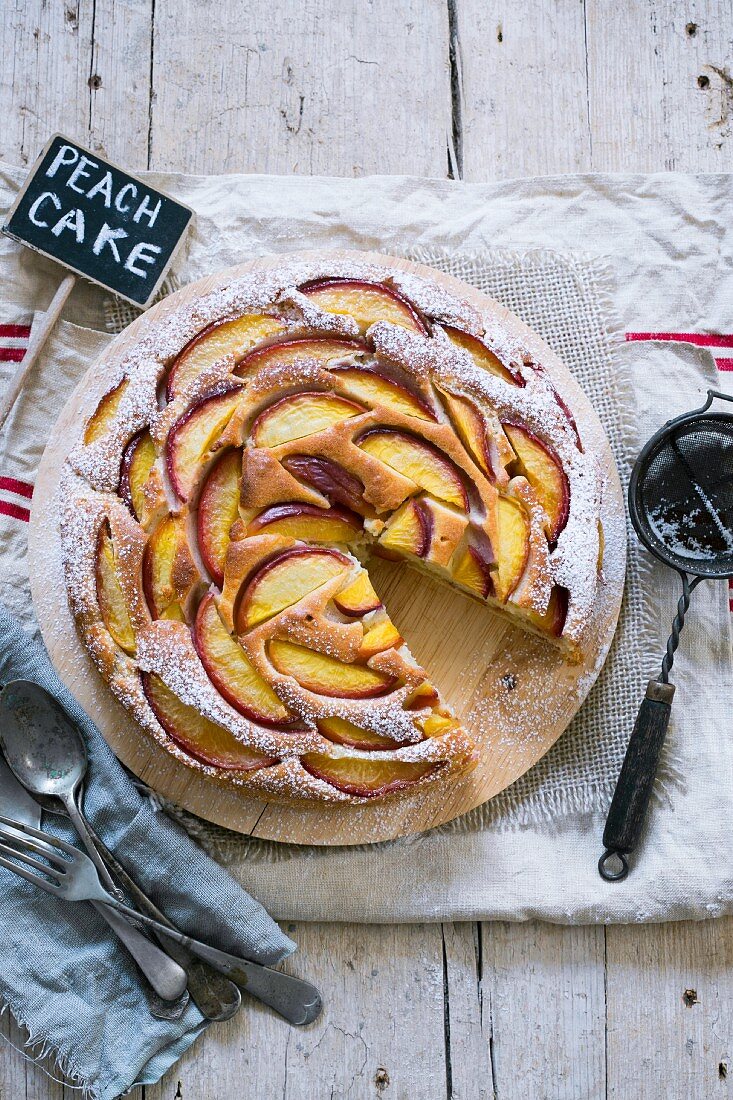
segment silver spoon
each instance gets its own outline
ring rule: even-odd
[[[78,732],[54,697],[38,685],[29,681],[17,680],[5,685],[0,696],[0,707],[3,717],[0,727],[0,739],[7,763],[21,784],[33,793],[58,796],[62,800],[105,886],[113,881],[95,848],[83,816],[77,804],[87,766],[86,748]],[[164,1001],[177,1003],[170,1009],[177,1016],[185,1007],[187,976],[183,968],[166,952],[126,919],[120,921],[118,913],[112,918],[103,906],[98,910],[125,945],[154,990]],[[121,891],[112,883],[112,894],[117,898]]]
[[[187,971],[189,991],[201,1014],[208,1020],[220,1022],[231,1018],[241,1006],[242,997],[239,988],[229,979],[174,941],[170,940],[165,943],[165,950]],[[111,873],[131,897],[140,911],[172,929],[178,929],[141,889],[89,824],[87,823],[97,849]],[[37,795],[37,800],[45,811],[68,817],[64,808],[57,799],[51,796]],[[160,943],[161,938],[155,935]]]
[[[86,746],[67,716],[52,696],[41,687],[29,681],[14,681],[3,689],[3,709],[11,714],[13,720],[0,726],[0,741],[8,764],[21,783],[32,793],[60,798],[94,865],[105,888],[116,897],[119,892],[95,846],[80,805],[80,798],[88,764]]]
[[[34,682],[17,680],[7,685],[0,696],[1,708],[13,719],[0,725],[0,739],[8,764],[24,787],[37,796],[42,806],[49,811],[68,815],[77,830],[105,888],[120,902],[126,899],[111,877],[112,870],[143,912],[165,924],[174,927],[146,896],[105,847],[84,816],[81,804],[83,785],[88,763],[85,743],[80,732],[52,695]],[[186,971],[188,990],[204,1017],[215,1022],[228,1019],[236,1013],[241,1003],[241,992],[233,982],[177,944],[168,941],[159,948]]]

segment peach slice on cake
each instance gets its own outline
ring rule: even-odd
[[[302,757],[302,765],[311,775],[352,796],[368,798],[383,796],[410,787],[440,766],[433,763],[409,762],[394,760],[376,760],[348,757],[332,757],[318,753],[308,753]]]
[[[377,542],[381,556],[398,557],[407,554],[421,558],[432,564],[443,567],[447,566],[456,548],[462,539],[468,524],[467,515],[428,496],[409,499],[396,511],[388,522]]]
[[[138,521],[142,520],[146,510],[146,502],[144,488],[156,459],[155,447],[148,431],[144,430],[133,437],[125,449],[122,459],[119,492]]]
[[[424,556],[427,562],[440,567],[446,567],[465,533],[469,522],[467,514],[430,497],[426,496],[419,500],[422,509],[429,515],[430,540],[427,552]]]
[[[178,498],[183,502],[187,501],[192,493],[201,471],[202,464],[209,458],[241,399],[243,387],[239,385],[222,384],[211,393],[194,404],[171,428],[166,444],[166,462],[171,485]]]
[[[578,449],[583,453],[583,447],[576,421],[568,406],[557,390],[552,386],[553,394],[556,402],[564,416],[575,438]]]
[[[266,509],[250,521],[247,531],[248,535],[262,531],[282,535],[305,542],[322,543],[347,543],[353,540],[362,528],[361,518],[349,510],[339,507],[324,508],[304,503],[294,502],[274,505]]]
[[[243,649],[227,631],[220,617],[213,595],[209,592],[201,602],[195,622],[193,636],[195,647],[210,679],[222,696],[242,715],[262,725],[282,728],[292,724],[294,718],[266,681],[248,659]]]
[[[402,415],[406,415],[423,420],[436,421],[436,417],[425,401],[414,394],[406,387],[385,376],[376,369],[356,366],[332,367],[332,373],[340,388],[349,396],[371,408],[383,408]]]
[[[286,327],[282,321],[273,317],[255,314],[242,316],[232,320],[222,322],[218,321],[210,325],[194,337],[177,357],[169,371],[166,384],[166,395],[169,402],[185,389],[205,371],[226,356],[234,356],[238,361],[255,345],[264,339],[273,337],[284,331]]]
[[[477,465],[486,474],[490,481],[504,485],[508,483],[506,468],[514,459],[514,454],[496,418],[495,430],[491,431],[486,419],[470,399],[442,391],[443,398],[448,412],[462,442]]]
[[[187,540],[184,520],[180,516],[169,515],[159,524],[146,543],[142,565],[143,588],[150,613],[154,619],[167,618],[183,620],[183,605],[199,577]]]
[[[376,428],[368,431],[358,440],[358,446],[368,454],[411,480],[419,487],[434,496],[464,510],[468,509],[468,499],[461,475],[456,467],[432,445],[405,432],[384,428]]]
[[[490,564],[477,546],[470,542],[459,556],[453,568],[452,575],[455,582],[464,587],[484,600],[492,595],[494,590],[493,579]]]
[[[567,478],[559,460],[551,448],[525,427],[505,422],[503,427],[516,454],[520,470],[534,490],[546,516],[545,528],[549,541],[554,541],[565,526],[568,517],[570,493]]]
[[[221,588],[224,578],[224,567],[231,529],[239,514],[240,479],[242,458],[241,450],[236,449],[225,452],[212,467],[204,483],[199,500],[197,523],[199,549],[204,565],[217,585]]]
[[[511,595],[524,573],[529,556],[530,536],[530,518],[523,504],[513,498],[500,494],[497,501],[497,535],[495,585],[497,598],[503,602]]]
[[[451,730],[458,728],[460,724],[456,719],[442,714],[434,713],[423,719],[417,719],[418,723],[422,728],[423,733],[426,738],[430,738],[443,735]]]
[[[325,312],[350,316],[355,320],[362,335],[377,321],[385,321],[427,335],[427,328],[411,304],[393,289],[383,284],[337,278],[310,281],[298,289]]]
[[[93,443],[105,435],[118,410],[129,383],[128,378],[123,378],[119,384],[102,397],[94,412],[87,422],[84,433],[84,443],[88,445]]]
[[[397,678],[363,664],[343,662],[329,655],[283,639],[273,639],[268,646],[269,659],[277,671],[284,675],[293,677],[303,688],[316,694],[332,697],[355,698],[368,698],[384,694],[394,686]]]
[[[569,597],[568,590],[561,586],[554,586],[551,593],[547,609],[543,616],[533,612],[528,613],[529,622],[544,633],[558,639],[562,634],[567,616]]]
[[[373,587],[367,573],[363,570],[354,582],[335,596],[333,601],[337,609],[344,615],[355,618],[359,617],[381,608],[382,602]]]
[[[365,508],[363,497],[364,485],[355,475],[333,460],[318,456],[304,455],[290,455],[283,460],[282,464],[287,471],[319,492],[333,504],[340,504],[356,512],[363,512]]]
[[[405,642],[390,619],[386,619],[378,623],[372,625],[366,629],[357,656],[359,660],[367,661],[378,653],[391,649],[399,647]]]
[[[233,734],[199,712],[196,708],[184,703],[171,691],[160,677],[153,673],[143,673],[142,678],[143,689],[153,712],[166,734],[190,756],[205,764],[222,769],[250,771],[275,764],[276,760],[240,743]]]
[[[381,535],[378,542],[380,552],[384,556],[398,558],[406,554],[422,558],[426,557],[430,548],[432,532],[432,515],[420,500],[410,499],[394,513]]]
[[[492,351],[478,338],[455,328],[444,326],[444,330],[452,342],[466,351],[472,358],[477,366],[502,379],[512,385],[523,387],[527,384],[523,377],[518,373],[511,370],[503,364],[496,354]]]
[[[96,589],[98,602],[103,621],[116,644],[130,655],[136,652],[136,639],[125,596],[118,577],[115,551],[108,524],[105,522],[100,530],[97,543],[96,568]]]
[[[427,708],[431,708],[438,705],[440,701],[439,695],[434,686],[427,681],[424,681],[413,690],[404,703],[404,709],[411,711],[418,711]]]
[[[293,604],[334,578],[352,568],[352,562],[338,551],[322,548],[294,547],[280,553],[260,567],[248,581],[239,599],[235,616],[237,632],[242,634]]]
[[[256,348],[247,354],[236,367],[234,373],[240,378],[265,368],[290,366],[305,361],[315,361],[328,367],[331,362],[342,360],[357,353],[369,352],[367,344],[361,339],[329,337],[298,337],[272,343],[264,347]]]
[[[583,452],[583,447],[576,421],[570,409],[553,384],[550,382],[542,365],[537,363],[532,363],[533,368],[536,372],[544,377],[546,383],[551,390],[555,401],[562,413],[569,427],[575,438],[576,444],[581,453]]]
[[[328,393],[306,392],[285,397],[265,409],[254,422],[251,433],[252,443],[258,447],[274,447],[324,430],[339,422],[359,415],[365,411],[364,407],[346,399]]]
[[[338,717],[321,718],[317,723],[318,729],[322,735],[335,743],[365,751],[397,749],[408,742],[399,742],[391,738],[358,727],[349,721]]]

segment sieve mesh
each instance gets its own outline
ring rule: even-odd
[[[733,574],[733,418],[720,414],[690,417],[658,435],[640,457],[631,488],[630,503],[632,519],[640,536],[650,550],[672,567],[694,574],[711,577],[723,577]]]

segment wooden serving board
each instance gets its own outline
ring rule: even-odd
[[[381,841],[435,827],[484,803],[522,775],[545,754],[567,726],[595,681],[614,633],[622,596],[626,547],[621,486],[605,433],[588,399],[555,354],[516,317],[492,299],[446,274],[402,259],[371,253],[333,253],[333,258],[379,262],[432,279],[485,313],[490,312],[521,338],[569,400],[586,446],[600,455],[607,481],[601,515],[606,533],[603,576],[584,660],[572,666],[549,644],[511,625],[506,617],[409,568],[374,559],[368,567],[375,586],[414,655],[482,746],[480,763],[471,774],[448,785],[437,785],[363,806],[284,804],[243,796],[186,767],[146,735],[108,690],[78,636],[66,602],[54,500],[64,461],[85,420],[109,386],[107,378],[115,363],[143,333],[179,306],[237,276],[279,265],[283,257],[267,257],[192,284],[150,309],[119,336],[82,379],[53,428],[38,471],[30,520],[29,555],[32,596],[43,637],[59,676],[98,725],[114,752],[134,773],[161,794],[202,817],[242,833],[284,842],[339,845]]]

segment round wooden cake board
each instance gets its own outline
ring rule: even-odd
[[[606,535],[601,585],[596,600],[594,620],[580,663],[570,665],[552,645],[513,626],[506,617],[405,566],[373,559],[368,567],[375,586],[410,649],[481,746],[481,760],[473,772],[449,785],[433,784],[416,793],[397,796],[362,806],[286,804],[243,796],[186,767],[149,738],[111,694],[79,638],[67,606],[54,498],[64,462],[86,419],[109,386],[106,379],[115,362],[149,328],[179,306],[239,275],[279,265],[283,257],[268,257],[193,283],[156,305],[119,335],[83,378],[53,428],[38,471],[30,520],[29,559],[32,595],[43,638],[59,676],[97,725],[120,760],[157,792],[199,816],[242,833],[283,842],[324,845],[344,845],[381,841],[439,826],[485,802],[519,778],[545,754],[569,724],[598,675],[614,633],[622,597],[626,548],[622,489],[605,433],[591,404],[557,356],[517,318],[498,303],[465,284],[434,269],[377,253],[333,253],[334,258],[378,262],[429,278],[485,313],[491,313],[520,338],[568,398],[586,447],[599,453],[607,480],[601,514]]]

